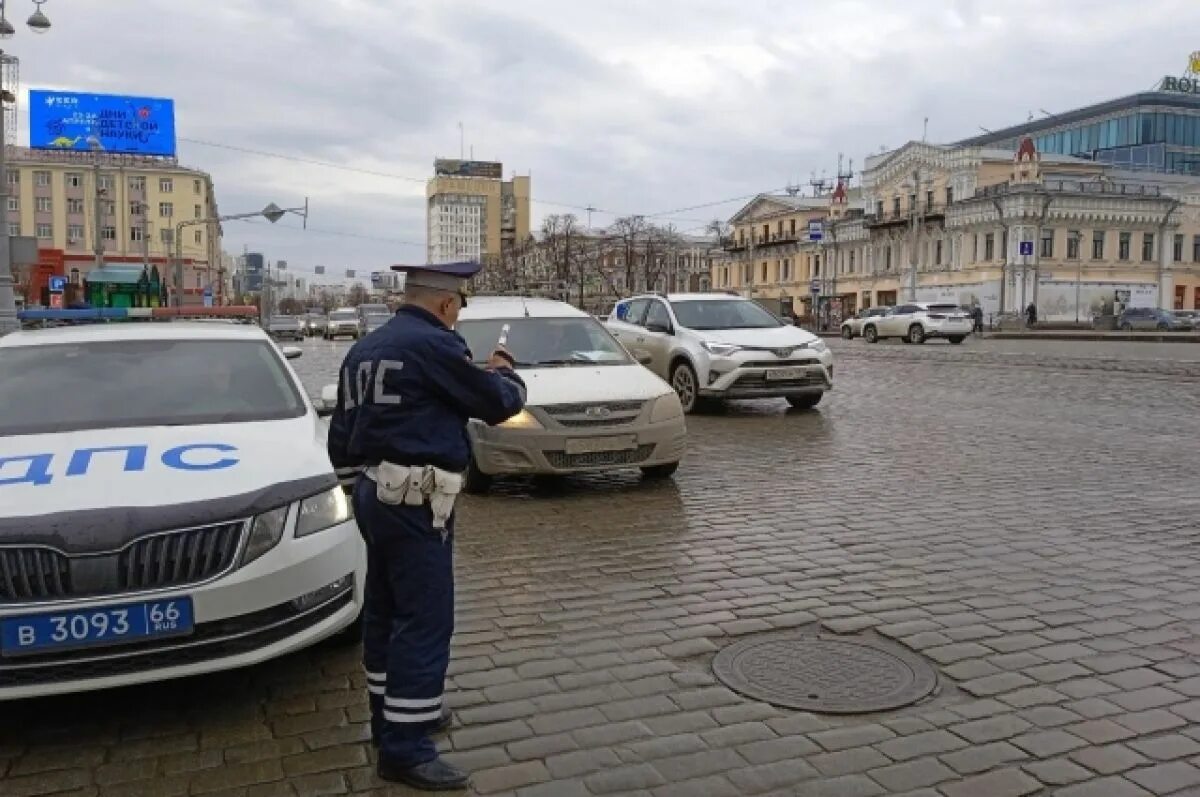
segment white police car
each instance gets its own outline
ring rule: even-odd
[[[82,326],[18,333],[0,338],[0,700],[140,683],[238,667],[276,657],[353,627],[361,607],[366,554],[346,496],[338,484],[325,449],[322,423],[280,349],[257,327],[195,323],[147,323]]]

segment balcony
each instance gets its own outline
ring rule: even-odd
[[[1157,198],[1163,196],[1161,186],[1135,182],[1119,181],[1108,179],[1095,179],[1091,180],[1046,180],[1040,184],[1023,184],[1015,185],[1007,182],[978,188],[975,193],[976,197],[996,197],[1017,194],[1058,193],[1075,193],[1079,194]]]
[[[912,211],[906,208],[899,211],[888,211],[881,216],[877,214],[865,214],[864,223],[867,228],[884,228],[911,224],[912,218]],[[917,213],[926,221],[941,219],[945,217],[947,206],[939,203],[929,204],[923,203],[918,206]]]

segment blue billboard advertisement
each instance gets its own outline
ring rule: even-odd
[[[104,151],[118,153],[163,156],[175,156],[176,148],[173,99],[41,90],[30,90],[30,147],[36,149],[82,151]]]

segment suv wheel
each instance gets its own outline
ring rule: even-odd
[[[670,375],[670,384],[679,397],[684,413],[692,413],[697,406],[698,392],[698,379],[695,371],[689,363],[681,361],[674,366]]]
[[[907,338],[910,343],[917,344],[921,344],[925,342],[925,334],[923,328],[920,324],[914,324],[909,328]]]
[[[473,458],[469,462],[463,485],[463,490],[468,493],[477,495],[486,493],[491,487],[493,482],[493,478],[479,470]]]
[[[863,333],[864,340],[869,343],[876,343],[879,339],[876,327],[872,325],[864,328]]]
[[[957,345],[961,344],[964,340],[966,336],[949,336],[948,339],[951,344]]]
[[[841,328],[841,337],[848,340],[853,338],[853,333],[851,328],[847,325]]]

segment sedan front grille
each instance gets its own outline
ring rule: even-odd
[[[644,461],[650,456],[654,448],[653,444],[640,446],[636,449],[606,452],[593,452],[577,454],[568,454],[562,451],[545,451],[545,456],[552,467],[561,469],[600,466],[634,465]]]
[[[592,428],[618,426],[632,423],[638,419],[646,402],[642,401],[613,401],[605,402],[546,405],[541,408],[559,425],[570,428]]]
[[[120,590],[132,590],[176,586],[206,580],[222,572],[231,566],[237,553],[245,523],[240,521],[149,536],[136,541],[122,550],[118,559],[118,571]]]
[[[0,548],[0,602],[14,602],[66,597],[71,591],[68,557],[52,549],[37,547]]]

